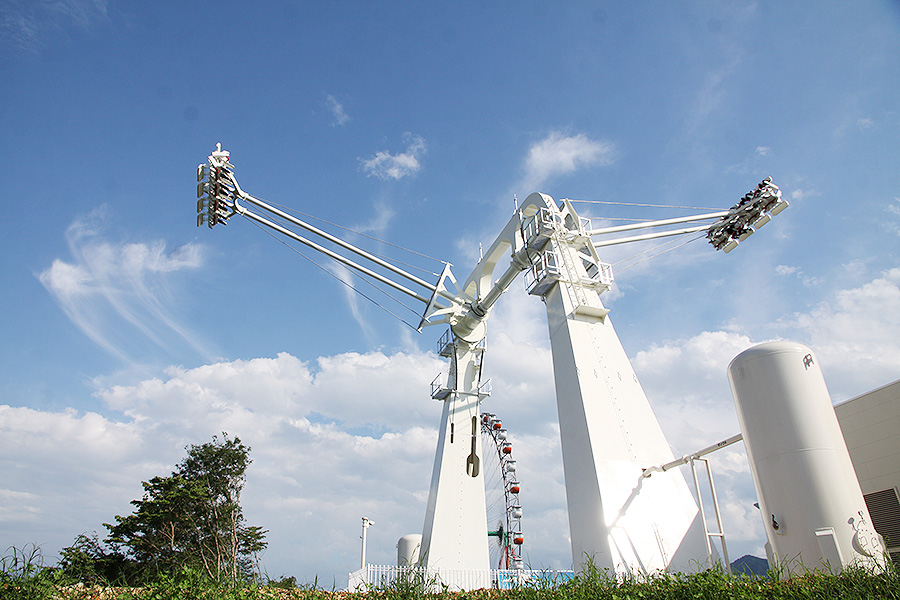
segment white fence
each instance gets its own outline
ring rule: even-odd
[[[367,565],[366,567],[350,574],[348,590],[352,592],[363,591],[368,589],[407,585],[420,586],[433,591],[439,591],[445,586],[451,590],[470,590],[486,588],[501,589],[511,589],[528,584],[552,584],[570,580],[573,576],[573,571],[527,570],[474,570],[409,567],[398,567],[387,565]]]

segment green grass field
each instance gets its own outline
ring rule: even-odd
[[[138,588],[127,588],[110,585],[90,585],[65,579],[58,570],[43,567],[39,551],[24,552],[13,548],[0,564],[0,600],[253,600],[260,599],[337,600],[418,600],[422,599],[487,600],[626,600],[815,599],[900,599],[900,571],[893,565],[883,572],[871,573],[857,569],[848,569],[839,574],[815,573],[793,578],[732,576],[716,569],[693,574],[660,574],[649,578],[621,579],[593,569],[561,584],[547,579],[512,590],[482,590],[467,592],[453,592],[421,580],[400,581],[390,586],[359,593],[350,593],[319,588],[315,583],[297,587],[292,579],[239,586],[224,585],[187,570],[175,576],[163,576]]]

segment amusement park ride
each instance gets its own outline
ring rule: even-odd
[[[728,252],[789,205],[769,177],[727,211],[592,230],[590,221],[578,215],[569,199],[558,202],[543,193],[532,193],[517,210],[467,278],[460,285],[446,262],[437,283],[431,283],[242,191],[227,152],[218,147],[198,169],[198,226],[223,224],[235,215],[242,216],[321,253],[343,265],[424,305],[419,326],[448,325],[438,350],[450,363],[447,384],[433,384],[432,397],[444,402],[419,556],[421,567],[484,572],[485,580],[465,584],[465,588],[490,587],[489,535],[485,503],[483,426],[491,427],[494,415],[481,415],[480,404],[490,392],[482,377],[486,322],[496,301],[523,272],[528,293],[540,297],[546,306],[553,361],[573,561],[577,566],[590,559],[596,567],[619,573],[646,574],[661,570],[688,572],[706,568],[714,561],[705,520],[680,470],[654,467],[677,463],[599,297],[614,282],[610,265],[601,261],[596,248],[703,231],[715,249]],[[619,237],[614,234],[704,221],[687,227]],[[507,565],[522,568],[515,547]],[[304,237],[298,230],[317,236],[322,244]],[[521,532],[512,531],[514,542],[522,543]]]

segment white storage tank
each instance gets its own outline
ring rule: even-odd
[[[771,568],[778,564],[784,577],[822,568],[836,572],[852,563],[874,568],[884,562],[884,543],[874,530],[817,358],[807,346],[790,342],[771,342],[758,345],[739,354],[729,365],[728,374],[764,522],[768,541],[766,548]]]
[[[422,534],[408,534],[403,536],[398,540],[397,545],[398,554],[397,563],[397,567],[407,567],[416,565],[418,562],[422,539]]]

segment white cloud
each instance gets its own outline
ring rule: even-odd
[[[375,214],[368,222],[356,225],[350,228],[357,232],[365,234],[372,234],[375,236],[383,236],[396,213],[391,208],[382,202],[378,202],[374,204]]]
[[[332,126],[344,126],[350,119],[343,106],[334,96],[329,94],[326,98],[326,103],[332,115]]]
[[[419,171],[421,167],[419,160],[426,152],[426,145],[424,139],[420,136],[409,133],[405,133],[404,142],[407,146],[406,151],[398,154],[392,154],[386,150],[377,152],[372,159],[360,159],[364,171],[370,176],[374,176],[383,180],[398,180],[413,175]]]
[[[761,168],[767,169],[766,165],[768,164],[767,157],[771,157],[772,149],[770,146],[760,145],[754,148],[753,152],[740,162],[725,168],[726,172],[743,175],[757,174]]]
[[[738,432],[738,427],[726,375],[727,366],[735,356],[754,344],[745,334],[712,330],[687,339],[659,344],[638,352],[633,360],[634,367],[676,453],[683,454],[696,450]]]
[[[305,362],[290,355],[216,363],[192,369],[172,367],[163,376],[125,385],[104,385],[97,393],[106,413],[52,412],[0,405],[0,434],[6,443],[0,466],[4,474],[0,534],[7,544],[41,543],[49,556],[80,534],[131,510],[127,503],[141,494],[139,481],[168,473],[183,455],[184,445],[202,442],[225,430],[253,447],[244,504],[249,522],[269,529],[270,548],[262,562],[271,575],[292,574],[302,579],[337,574],[336,586],[345,585],[345,573],[357,567],[359,520],[363,513],[379,522],[369,533],[370,561],[392,564],[398,536],[421,531],[441,405],[429,398],[429,382],[448,365],[434,354],[414,351],[345,353]],[[484,375],[493,381],[493,393],[483,408],[500,416],[509,430],[522,482],[527,559],[534,566],[566,567],[570,560],[552,369],[541,302],[515,290],[502,300],[492,322]],[[735,355],[767,337],[757,331],[707,331],[682,339],[660,342],[636,353],[632,362],[676,455],[692,452],[739,431],[725,369]],[[821,359],[831,392],[858,394],[893,380],[900,368],[900,269],[893,269],[860,287],[837,292],[830,301],[781,322],[778,334],[811,346]],[[743,446],[738,444],[710,455],[732,554],[761,553],[763,533]]]
[[[159,348],[165,348],[175,344],[185,344],[208,360],[211,355],[192,331],[180,323],[168,308],[174,274],[203,266],[202,247],[196,244],[187,244],[167,253],[165,243],[159,240],[147,243],[118,243],[107,241],[102,235],[106,209],[97,209],[89,215],[73,222],[65,233],[73,262],[57,259],[37,276],[72,322],[87,336],[110,353],[127,363],[135,363],[138,350],[133,334]]]
[[[788,276],[793,275],[797,277],[805,287],[813,287],[823,283],[825,279],[818,277],[808,276],[796,266],[778,265],[775,269],[776,274],[782,276]]]
[[[603,166],[611,164],[615,158],[615,146],[609,142],[592,140],[583,134],[567,136],[560,132],[551,132],[547,137],[533,144],[529,149],[524,166],[525,174],[518,188],[529,193],[538,190],[552,178],[559,175],[571,173],[580,168],[596,165]]]
[[[637,353],[632,362],[653,409],[676,456],[682,456],[723,440],[740,431],[726,372],[728,364],[739,353],[757,343],[745,334],[721,331],[707,331],[692,337],[656,344]],[[763,556],[764,531],[758,512],[753,504],[757,499],[743,445],[738,443],[708,455],[719,499],[725,533],[732,560],[745,554]],[[701,493],[707,504],[707,514],[712,514],[709,489],[701,477]],[[682,467],[682,472],[690,485],[691,475],[687,467]]]
[[[900,216],[900,197],[894,199],[894,204],[890,204],[887,208],[888,212],[892,213],[892,214]]]
[[[796,188],[798,189],[793,190],[790,195],[792,200],[801,200],[815,194],[815,191],[806,189]]]
[[[797,340],[810,346],[820,358],[830,388],[835,399],[845,399],[895,380],[900,372],[900,267],[887,271],[872,281],[857,288],[837,291],[831,299],[821,302],[809,312],[795,314],[779,321],[780,331],[802,337]]]
[[[244,502],[249,522],[267,527],[272,550],[263,560],[272,575],[284,573],[310,578],[350,572],[358,559],[357,529],[360,516],[368,513],[380,523],[370,539],[371,560],[392,563],[395,543],[400,535],[421,531],[441,405],[429,398],[429,382],[445,364],[432,354],[375,353],[321,357],[313,366],[284,353],[274,358],[212,364],[194,369],[171,368],[165,377],[101,389],[98,393],[110,415],[120,415],[125,420],[71,410],[56,413],[0,405],[0,433],[9,449],[0,458],[4,481],[0,497],[16,501],[16,508],[0,511],[0,535],[6,543],[40,543],[49,556],[72,541],[78,533],[99,529],[116,515],[131,512],[127,502],[140,496],[140,481],[170,472],[189,443],[200,443],[225,430],[253,447]]]
[[[799,270],[796,266],[778,265],[775,270],[776,274],[784,276],[787,275],[791,275],[795,273]]]
[[[358,325],[368,341],[374,340],[374,330],[365,317],[365,313],[360,302],[362,293],[366,293],[367,298],[371,298],[370,292],[376,291],[366,283],[369,279],[356,278],[349,268],[335,261],[330,261],[331,271],[338,280],[342,282],[342,291],[351,315]],[[359,288],[365,284],[367,293]]]
[[[887,230],[900,235],[900,221],[894,219],[885,221],[883,225]],[[895,217],[900,216],[900,197],[894,199],[894,203],[888,205],[886,209],[889,214],[895,216]]]

